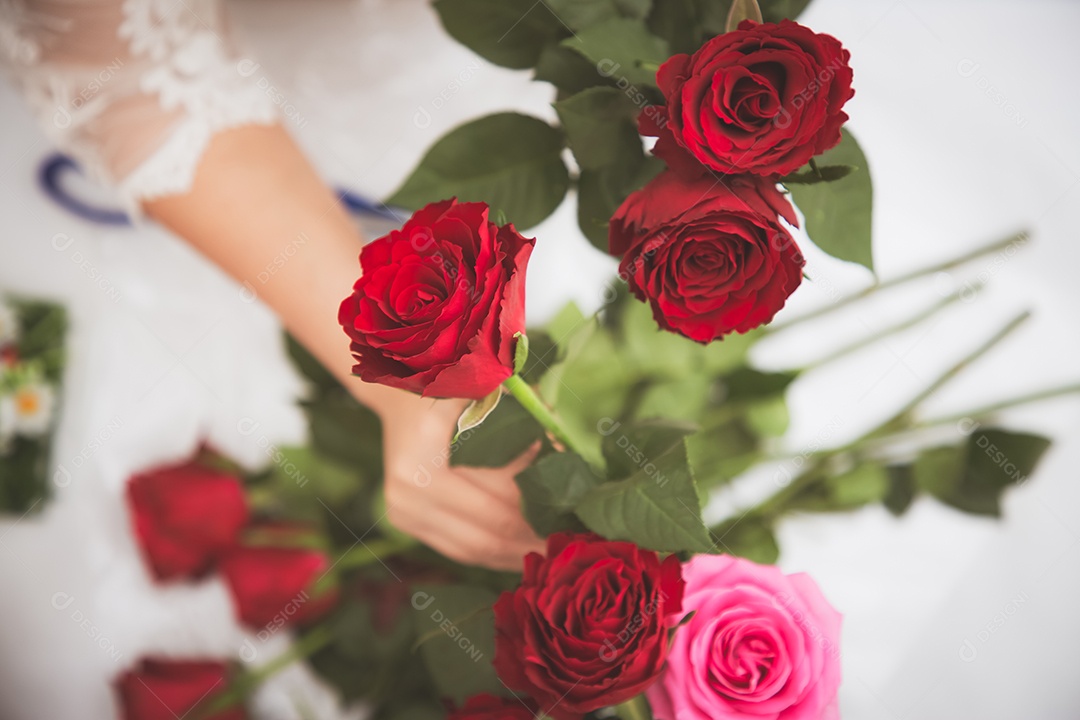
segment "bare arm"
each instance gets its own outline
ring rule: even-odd
[[[398,390],[365,383],[352,376],[348,340],[337,324],[337,310],[359,271],[360,237],[339,203],[285,131],[279,127],[246,126],[221,133],[214,138],[201,161],[191,193],[146,202],[145,212],[181,236],[239,281],[248,283],[281,319],[285,327],[361,401],[379,414],[384,423],[388,516],[395,525],[455,559],[502,568],[519,569],[522,556],[540,545],[520,514],[520,497],[512,477],[528,460],[523,457],[503,470],[447,469],[442,459],[463,403],[456,401],[432,401]],[[270,274],[266,271],[293,242],[296,250]],[[423,466],[431,475],[431,484],[414,481]]]

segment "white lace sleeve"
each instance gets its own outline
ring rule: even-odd
[[[238,125],[272,123],[276,118],[274,102],[244,71],[244,61],[237,61],[229,44],[219,0],[0,0],[0,61],[33,108],[51,139],[78,159],[88,171],[117,188],[131,211],[143,200],[189,191],[199,160],[213,133]]]

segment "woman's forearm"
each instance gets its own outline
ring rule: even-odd
[[[401,391],[365,383],[352,376],[348,340],[336,323],[339,302],[347,295],[358,273],[359,234],[334,195],[324,184],[287,133],[281,127],[247,126],[222,132],[213,139],[201,161],[192,192],[147,202],[145,212],[184,238],[271,307],[289,331],[363,402],[383,416],[389,407],[410,399]]]

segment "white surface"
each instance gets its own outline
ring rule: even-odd
[[[290,404],[296,381],[285,365],[273,321],[260,306],[241,302],[237,287],[175,240],[154,229],[102,231],[68,217],[39,197],[32,172],[49,147],[8,88],[2,87],[0,287],[67,302],[74,322],[58,458],[73,475],[44,516],[0,524],[0,717],[108,718],[113,715],[107,680],[147,650],[234,655],[243,643],[217,580],[192,588],[155,589],[135,554],[119,492],[129,472],[146,464],[183,456],[202,437],[252,465],[260,460],[258,437],[281,443],[299,437],[303,426]],[[797,364],[934,300],[942,289],[982,272],[993,274],[991,288],[940,318],[799,382],[793,390],[793,445],[840,442],[887,414],[1019,308],[1033,308],[1036,316],[1009,342],[943,392],[933,409],[948,413],[1079,376],[1079,247],[1073,231],[1080,200],[1080,136],[1074,130],[1080,95],[1073,76],[1080,63],[1080,3],[816,0],[802,21],[839,37],[851,51],[857,94],[847,108],[875,175],[875,257],[882,277],[898,274],[1025,226],[1034,231],[1034,243],[1004,263],[976,262],[968,271],[885,297],[870,310],[847,312],[779,338],[759,356],[764,365]],[[1073,398],[1008,414],[1011,425],[1052,435],[1056,442],[1035,478],[1006,497],[1004,522],[973,519],[924,500],[899,522],[880,509],[788,521],[781,527],[785,569],[810,571],[845,617],[842,710],[847,719],[953,718],[1071,720],[1080,717],[1080,614],[1080,485],[1080,403]],[[375,196],[390,191],[442,130],[495,109],[519,108],[550,117],[548,89],[523,75],[491,68],[445,38],[420,0],[300,3],[277,0],[246,0],[234,7],[235,26],[257,59],[294,111],[292,127],[330,180]],[[535,230],[539,240],[530,271],[530,315],[540,319],[571,296],[592,307],[611,263],[589,247],[573,227],[572,204]],[[864,272],[809,251],[812,283],[796,294],[791,315],[868,281]],[[103,649],[72,616],[78,609],[107,641]],[[261,422],[259,433],[243,437],[235,425],[244,416]],[[51,605],[58,591],[76,599],[62,612]],[[75,239],[64,251],[53,247],[56,232]],[[972,662],[960,658],[966,641],[975,649]],[[743,505],[759,486],[728,500]]]

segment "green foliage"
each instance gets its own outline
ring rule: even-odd
[[[6,299],[6,303],[14,311],[19,327],[15,348],[19,359],[14,368],[6,370],[0,362],[0,394],[12,391],[26,382],[41,383],[51,386],[58,396],[66,358],[67,313],[63,307],[45,302]],[[19,514],[42,509],[53,491],[50,480],[52,433],[60,407],[59,397],[53,410],[53,424],[43,435],[31,437],[17,435],[0,444],[0,512]],[[61,474],[68,471],[57,468],[57,481],[71,480]]]
[[[561,131],[536,118],[510,112],[490,115],[460,126],[446,134],[433,145],[403,185],[387,200],[387,204],[416,209],[428,203],[455,197],[462,201],[480,201],[488,203],[494,211],[503,211],[518,229],[527,229],[544,220],[562,201],[569,186],[569,175],[561,156],[565,141]]]
[[[934,448],[921,454],[913,464],[914,485],[945,503],[968,513],[998,517],[1001,513],[1001,496],[1006,488],[1025,482],[1051,443],[1046,437],[997,429],[987,429],[974,432],[963,446]]]
[[[412,602],[417,646],[439,696],[449,698],[459,704],[472,695],[485,692],[503,696],[508,692],[499,680],[492,664],[494,657],[494,616],[491,608],[497,598],[495,593],[485,588],[462,585],[425,585],[413,588]]]
[[[435,0],[434,6],[447,32],[459,42],[494,64],[516,69],[530,68],[536,64],[544,47],[569,35],[569,31],[560,19],[549,10],[546,3],[537,3],[532,0]]]
[[[648,12],[651,4],[650,0],[545,0],[548,6],[566,25],[575,30],[581,30],[604,21],[622,17],[642,19]]]
[[[601,484],[602,480],[596,476],[585,461],[575,454],[567,452],[555,452],[546,455],[516,476],[515,480],[522,493],[524,515],[536,532],[542,536],[562,531],[582,531],[584,527],[574,514],[575,507],[589,491]]]
[[[866,158],[850,130],[843,129],[841,143],[818,158],[822,166],[835,165],[854,167],[855,171],[834,181],[811,184],[792,184],[790,188],[793,200],[804,216],[807,232],[814,243],[825,252],[839,259],[857,263],[873,270],[871,233],[873,192],[871,179]]]
[[[643,547],[661,551],[709,552],[711,546],[706,529],[702,521],[699,497],[686,455],[685,444],[680,441],[664,453],[655,457],[633,455],[634,472],[624,480],[607,482],[588,492],[582,499],[576,510],[578,516],[588,528],[610,539],[629,540]]]
[[[723,552],[745,558],[761,564],[774,564],[779,557],[779,547],[770,523],[765,519],[753,514],[748,514],[744,516],[731,519],[712,529],[712,534],[719,549]]]
[[[633,85],[655,86],[656,68],[666,60],[670,54],[667,41],[649,32],[643,20],[630,18],[613,18],[606,21],[593,25],[562,41],[563,45],[579,53],[594,64],[598,71],[609,77],[619,78]]]
[[[542,426],[512,397],[507,396],[499,403],[482,424],[461,434],[451,447],[450,464],[477,467],[502,467],[520,455],[544,435]]]

